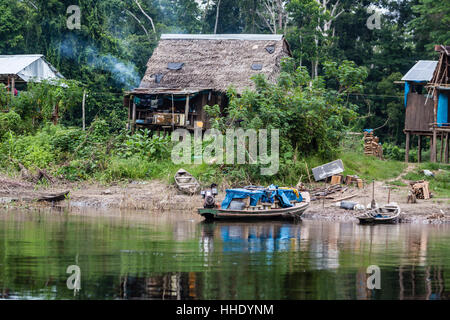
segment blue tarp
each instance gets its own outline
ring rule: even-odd
[[[300,202],[303,200],[300,194],[299,194],[298,198],[296,194],[293,190],[280,189],[276,186],[272,185],[266,189],[251,190],[243,188],[239,189],[226,189],[226,196],[222,203],[221,208],[227,210],[232,200],[237,199],[241,199],[250,198],[250,206],[256,206],[259,201],[264,202],[270,203],[274,203],[275,197],[280,201],[281,205],[285,208],[294,206],[289,201],[295,200]]]
[[[410,86],[408,82],[405,82],[405,90],[404,103],[406,109],[407,106],[407,97],[410,90]]]
[[[265,194],[265,192],[261,190],[257,190],[237,189],[227,189],[226,192],[226,196],[224,200],[221,205],[222,209],[227,209],[233,199],[244,199],[250,197],[250,204],[251,206],[255,206],[258,202]]]

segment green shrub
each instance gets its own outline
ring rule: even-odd
[[[169,136],[165,136],[151,135],[151,132],[147,129],[143,130],[139,130],[134,134],[128,134],[123,144],[119,146],[119,150],[118,154],[125,159],[136,156],[142,159],[152,160],[153,159],[165,159],[170,158],[171,146],[171,140]]]
[[[110,161],[108,166],[106,170],[100,174],[100,179],[108,182],[126,179],[137,180],[145,179],[151,177],[154,172],[152,170],[153,164],[147,161],[143,161],[140,157],[135,156],[127,159],[118,158],[114,158]]]
[[[22,120],[19,114],[18,114],[13,110],[6,113],[0,113],[0,140],[1,142],[3,138],[7,132],[11,131],[15,133],[19,133],[23,131],[24,128]]]

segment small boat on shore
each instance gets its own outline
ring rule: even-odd
[[[400,207],[396,204],[387,204],[385,206],[370,210],[361,215],[357,217],[361,224],[376,223],[381,223],[386,224],[391,223],[395,223],[399,222],[401,211]]]
[[[200,185],[196,179],[190,173],[183,169],[180,169],[175,175],[174,177],[177,188],[182,192],[189,195],[193,195],[199,192],[200,188]]]
[[[288,188],[279,188],[273,185],[267,188],[259,187],[247,187],[239,189],[230,189],[226,190],[226,196],[221,205],[215,204],[214,195],[218,192],[205,191],[201,191],[205,201],[204,207],[198,209],[198,213],[207,220],[294,220],[300,218],[302,214],[306,211],[310,203],[310,198],[309,193],[299,193],[296,189]]]

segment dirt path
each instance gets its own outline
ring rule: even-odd
[[[408,163],[407,167],[398,177],[391,179],[387,180],[387,182],[398,181],[400,181],[404,183],[408,183],[407,182],[403,177],[410,172],[414,171],[418,166],[417,164],[413,163]]]

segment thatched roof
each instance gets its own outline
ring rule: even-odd
[[[250,78],[254,75],[260,73],[264,74],[269,81],[275,81],[279,75],[281,58],[291,56],[289,46],[282,35],[172,35],[164,34],[161,38],[158,46],[155,50],[147,65],[147,71],[137,91],[142,92],[158,91],[167,89],[184,90],[195,90],[210,89],[225,92],[232,84],[240,94],[248,87],[252,88],[254,85]]]

